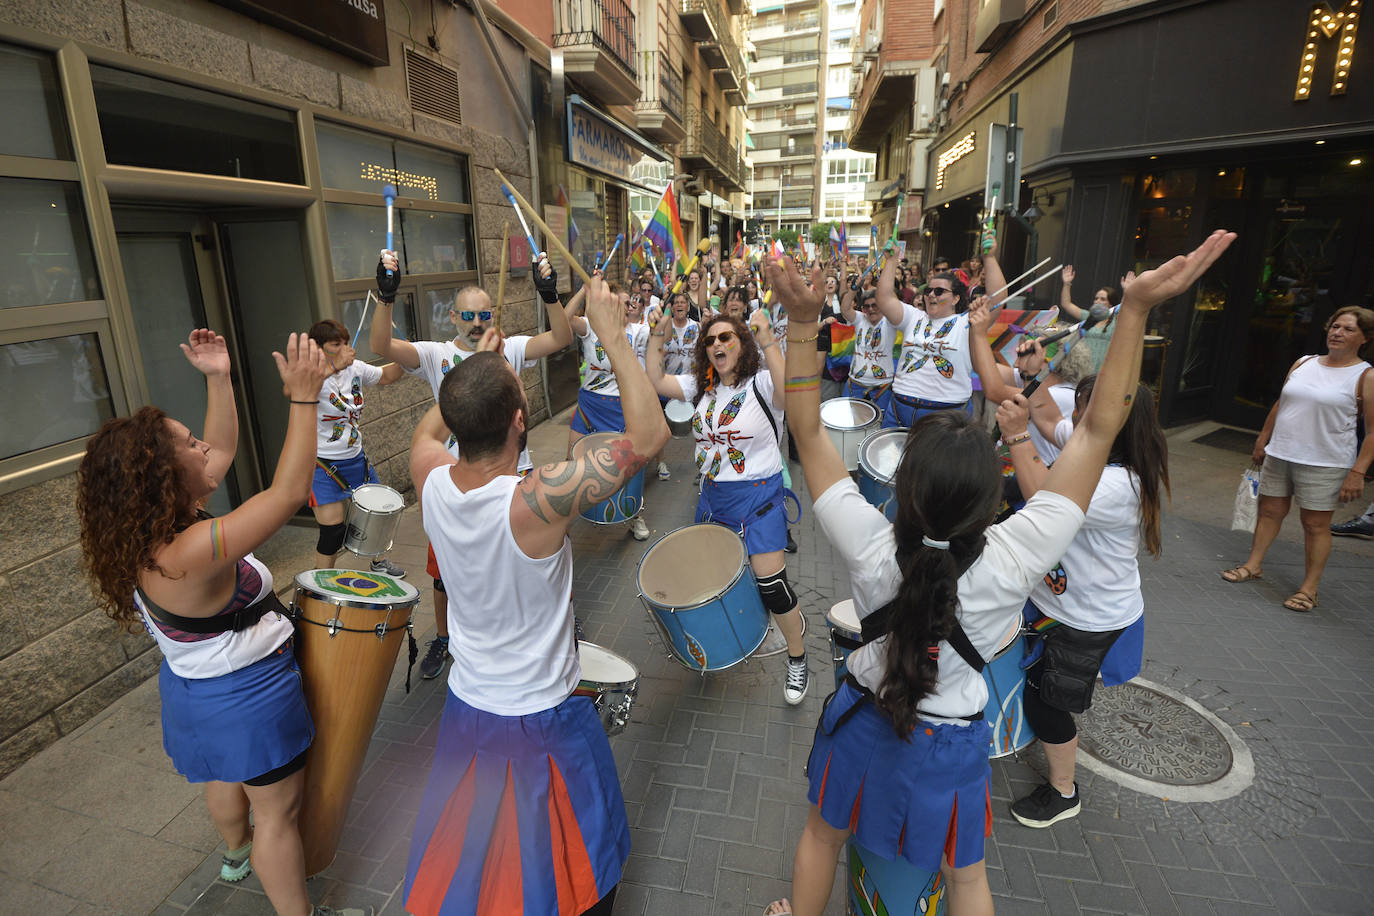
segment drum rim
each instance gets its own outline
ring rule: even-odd
[[[403,494],[394,488],[379,482],[367,482],[352,488],[350,498],[350,503],[361,511],[371,514],[388,515],[400,513],[406,508]],[[356,495],[361,491],[378,489],[388,491],[400,501],[400,506],[389,509],[371,508],[359,502]]]
[[[297,574],[293,580],[297,592],[305,591],[321,602],[341,606],[355,606],[365,608],[388,607],[418,603],[420,596],[418,588],[404,580],[392,578],[394,582],[413,593],[413,595],[393,600],[370,600],[362,596],[349,596],[320,593],[313,584],[300,581],[302,577],[310,573],[333,569],[346,572],[362,573],[362,570],[351,570],[335,567],[328,567],[304,570]]]
[[[687,414],[685,417],[677,418],[668,417],[671,422],[689,422],[696,411],[691,403],[683,399],[670,399],[664,406],[665,415],[667,415],[669,410],[679,403],[687,409]]]
[[[894,427],[885,429],[881,429],[869,434],[858,446],[858,462],[860,470],[877,482],[889,485],[895,480],[896,469],[889,475],[881,475],[867,459],[868,454],[867,443],[874,438],[885,435],[894,437],[899,433],[905,435],[909,434],[909,427]]]
[[[841,623],[835,621],[831,615],[834,609],[835,605],[832,605],[832,607],[826,611],[826,620],[828,625],[831,629],[835,629],[857,638],[861,638],[862,633],[861,628],[861,622],[855,621],[860,629],[851,629],[850,625],[846,622]],[[836,602],[837,605],[848,601],[852,607],[855,607],[853,599],[851,598]],[[857,618],[857,609],[855,612]]]
[[[636,665],[623,655],[602,645],[585,640],[577,640],[579,651],[579,668],[581,650],[585,647],[591,647],[606,653],[625,663],[634,672],[634,676],[631,680],[619,681],[607,681],[586,677],[586,669],[582,668],[582,676],[579,680],[579,684],[585,684],[608,689],[626,689],[638,683],[641,673]]]
[[[832,429],[838,432],[851,432],[865,429],[880,419],[876,406],[871,402],[863,398],[840,397],[829,399],[822,403],[821,416],[822,425],[827,429]],[[827,422],[825,418],[825,405],[836,402],[848,402],[862,404],[866,410],[872,412],[872,416],[864,422],[850,425],[837,425]]]
[[[680,527],[657,538],[646,550],[640,560],[636,570],[635,583],[640,598],[655,607],[668,611],[686,611],[698,609],[718,600],[731,590],[739,583],[748,564],[749,555],[741,537],[740,541],[743,556],[739,567],[730,582],[715,596],[690,605],[674,605],[662,603],[645,594],[642,585],[642,573],[645,561],[650,553],[663,541],[674,534],[692,527],[711,526],[729,531],[739,537],[737,533],[727,526],[712,522],[701,522]]]

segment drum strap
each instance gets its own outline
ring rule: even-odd
[[[276,612],[290,619],[291,615],[275,593],[270,591],[255,603],[230,613],[220,614],[210,617],[187,617],[171,613],[153,603],[141,589],[136,589],[140,601],[154,619],[163,624],[187,633],[200,634],[217,634],[230,631],[241,632],[251,627],[269,613]]]
[[[780,443],[780,439],[776,421],[769,406],[763,397],[757,385],[757,375],[751,379],[751,387],[754,394],[773,433],[775,441]]]
[[[965,662],[981,675],[987,663],[974,647],[960,624],[956,618],[952,630],[946,639]],[[874,641],[891,631],[891,618],[895,605],[895,601],[887,604],[863,618],[861,622],[862,641],[866,643]],[[938,656],[938,645],[933,648]]]

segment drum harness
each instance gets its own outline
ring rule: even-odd
[[[175,614],[160,607],[150,600],[140,587],[135,590],[140,601],[151,616],[160,623],[184,632],[200,635],[246,631],[269,613],[275,612],[287,618],[294,618],[293,614],[272,591],[253,604],[231,612],[208,617],[187,617]]]

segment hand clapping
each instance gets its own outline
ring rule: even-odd
[[[188,337],[188,343],[180,345],[182,351],[191,365],[207,377],[228,374],[230,370],[230,359],[225,338],[212,331],[204,328],[193,330]]]
[[[289,397],[294,401],[317,401],[322,384],[333,372],[326,354],[306,333],[292,333],[288,339],[285,356],[275,350],[272,354]]]

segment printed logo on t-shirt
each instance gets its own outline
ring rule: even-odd
[[[1068,581],[1067,573],[1061,562],[1045,575],[1044,580],[1047,587],[1056,595],[1063,595],[1067,589]]]
[[[957,349],[955,342],[948,339],[950,333],[958,320],[958,315],[950,317],[932,336],[922,333],[915,336],[908,347],[904,346],[902,372],[915,372],[924,366],[928,360],[933,360],[934,367],[943,378],[952,378],[954,371],[954,365],[942,355],[948,350]],[[921,331],[929,331],[929,323]]]

